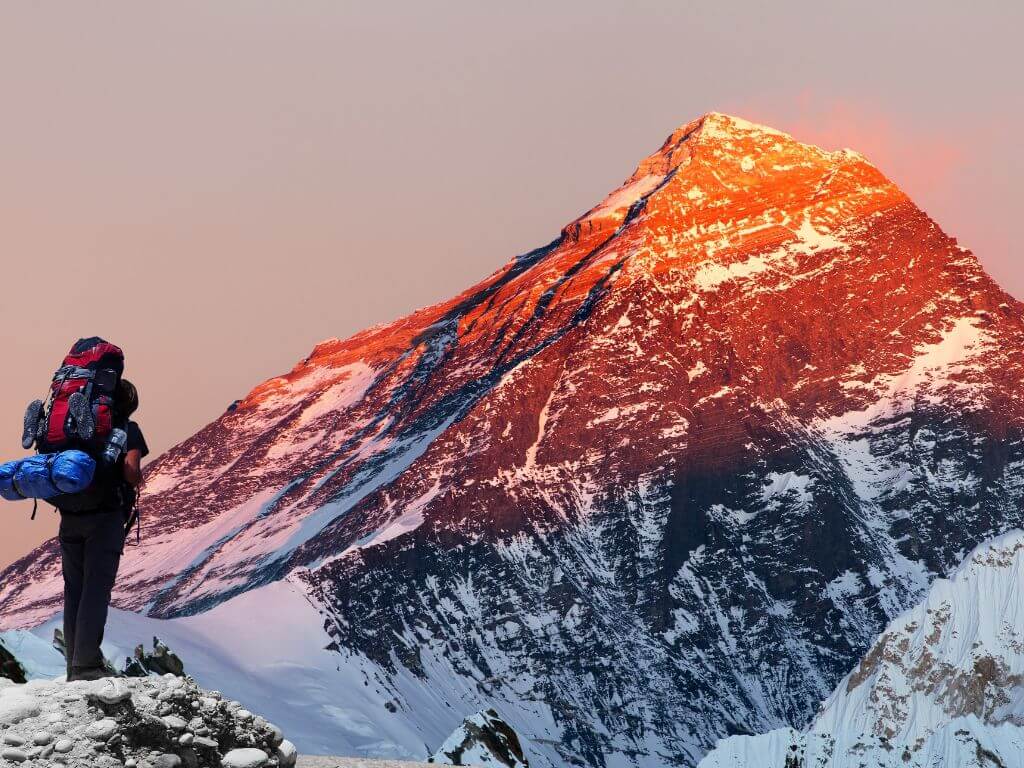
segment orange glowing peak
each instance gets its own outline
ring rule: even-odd
[[[449,301],[422,309],[393,323],[373,327],[345,340],[326,340],[289,373],[261,384],[239,405],[239,411],[288,401],[296,393],[341,388],[366,365],[375,370],[382,361],[395,359],[411,346],[426,342],[445,327],[445,318],[470,297],[488,293],[490,299],[459,312],[458,345],[497,344],[529,325],[539,306],[548,314],[571,313],[599,283],[606,282],[611,264],[622,263],[615,271],[618,289],[666,270],[690,269],[709,261],[708,274],[731,269],[732,262],[788,248],[817,252],[844,250],[844,235],[875,213],[906,202],[906,196],[862,156],[850,150],[830,151],[799,142],[783,132],[714,111],[674,130],[657,151],[642,160],[629,178],[601,202],[565,227],[559,239],[548,248],[514,259],[493,275]]]
[[[714,233],[719,242],[729,229],[766,228],[801,221],[792,215],[806,203],[829,198],[835,211],[811,210],[814,215],[836,221],[882,208],[905,199],[905,195],[857,152],[848,149],[832,152],[799,142],[786,133],[733,116],[711,112],[675,130],[655,153],[642,160],[632,175],[607,198],[565,228],[566,236],[578,238],[581,233],[613,230],[623,224],[631,208],[641,203],[661,235],[666,235],[665,227],[682,227],[681,231],[702,242],[705,234]]]

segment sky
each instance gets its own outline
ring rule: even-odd
[[[288,370],[322,338],[341,337],[454,295],[516,255],[552,240],[562,227],[614,189],[676,127],[711,109],[785,129],[803,141],[860,150],[901,186],[1018,298],[1024,297],[1024,272],[1010,234],[1021,204],[1022,153],[1016,132],[1024,117],[1022,5],[1005,2],[566,2],[259,0],[16,3],[0,1],[0,317],[6,362],[0,382],[0,461],[20,456],[20,422],[25,403],[44,394],[51,373],[76,337],[100,334],[123,346],[143,403],[138,415],[155,455],[195,432],[262,380]],[[0,506],[0,567],[56,532],[57,516],[46,510],[31,524],[26,503]]]

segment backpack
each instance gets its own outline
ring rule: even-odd
[[[35,443],[40,453],[51,453],[74,448],[90,453],[101,451],[114,427],[114,398],[124,370],[124,356],[121,349],[97,336],[77,341],[53,376],[48,405],[37,426]]]
[[[24,418],[23,447],[29,450],[34,444],[40,454],[52,454],[73,449],[82,451],[98,461],[115,426],[114,405],[115,397],[124,369],[124,355],[120,348],[98,337],[77,340],[53,376],[47,404],[38,399],[29,405]],[[95,507],[109,490],[107,479],[98,471],[92,489],[76,494],[66,494],[46,500],[65,511],[84,511]]]

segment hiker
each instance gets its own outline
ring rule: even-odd
[[[131,526],[138,490],[142,483],[141,461],[149,452],[141,429],[131,418],[139,404],[137,391],[130,381],[122,379],[118,386],[114,407],[114,424],[126,434],[126,440],[123,455],[104,483],[106,487],[95,509],[71,512],[62,509],[59,535],[64,583],[64,634],[68,674],[68,680],[90,680],[108,675],[100,649],[112,591],[128,530]]]
[[[96,336],[77,341],[53,376],[47,400],[34,400],[25,411],[22,445],[26,450],[36,446],[38,454],[0,465],[0,497],[11,501],[34,499],[33,519],[39,498],[48,502],[62,513],[59,534],[64,582],[64,636],[68,680],[91,680],[114,673],[107,669],[100,649],[111,596],[127,533],[138,518],[136,500],[143,479],[140,462],[149,453],[142,431],[132,418],[139,405],[137,389],[123,376],[124,358],[121,349]]]

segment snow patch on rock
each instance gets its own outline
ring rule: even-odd
[[[465,720],[451,735],[431,758],[428,762],[459,766],[480,766],[484,768],[526,768],[529,764],[524,755],[520,740],[514,729],[500,717],[495,710],[489,709],[477,713]]]

